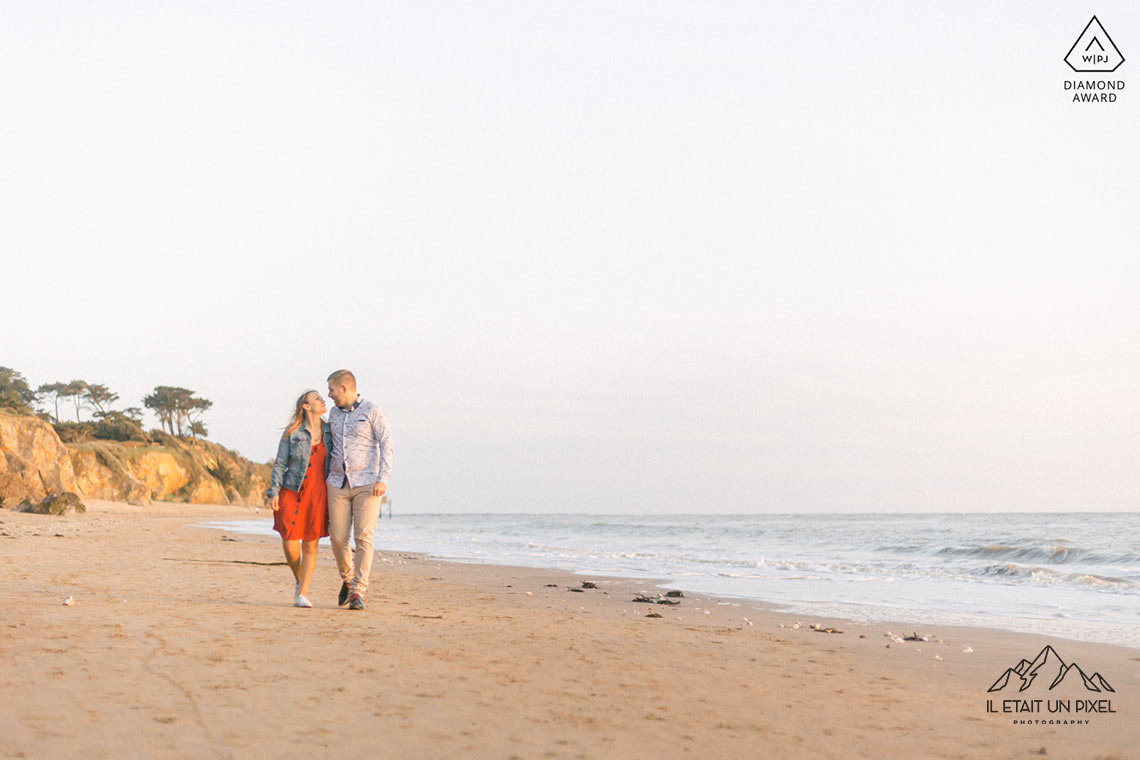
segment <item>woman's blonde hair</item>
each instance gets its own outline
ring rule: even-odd
[[[301,394],[296,402],[294,411],[292,415],[289,423],[284,430],[283,437],[288,437],[294,432],[301,427],[304,422],[305,416],[304,404],[308,395],[317,391],[310,389]]]

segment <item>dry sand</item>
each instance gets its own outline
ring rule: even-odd
[[[600,588],[576,592],[584,577],[554,571],[449,563],[393,552],[378,555],[365,612],[336,608],[337,580],[328,548],[322,547],[311,596],[315,610],[292,608],[292,582],[276,540],[189,527],[195,520],[249,518],[250,509],[177,505],[131,506],[91,501],[89,513],[56,517],[0,512],[0,756],[23,758],[675,758],[1117,758],[1140,758],[1140,650],[987,630],[855,623],[782,614],[750,602],[686,595],[679,608],[631,603],[634,593],[659,591],[651,582],[592,578]],[[1047,645],[1113,684],[1109,697],[1115,713],[1086,715],[988,714],[988,686],[1006,669]],[[890,643],[883,633],[933,632],[938,641]],[[1089,725],[1016,725],[1015,719],[1090,719]],[[838,627],[842,635],[788,627],[796,620]]]

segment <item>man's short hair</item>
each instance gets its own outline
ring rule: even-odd
[[[354,374],[350,371],[346,369],[341,369],[334,372],[327,378],[327,382],[332,385],[344,384],[352,388],[356,388],[356,380]]]

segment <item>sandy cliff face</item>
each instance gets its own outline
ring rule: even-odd
[[[66,445],[81,492],[88,497],[112,500],[123,500],[146,505],[154,499],[169,499],[189,483],[189,474],[172,453],[153,446],[134,448],[106,440]]]
[[[255,464],[217,444],[165,436],[157,444],[145,445],[107,441],[62,444],[51,425],[35,417],[0,414],[0,495],[9,509],[27,498],[36,501],[53,492],[72,491],[87,497],[147,504],[154,500],[223,504],[261,504],[271,470],[267,465]]]
[[[76,492],[78,488],[70,458],[66,449],[51,425],[37,418],[0,412],[0,495],[6,508],[13,508],[25,499],[37,502],[54,492],[67,491]]]

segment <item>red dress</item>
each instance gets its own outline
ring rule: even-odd
[[[282,488],[279,492],[279,508],[274,514],[274,529],[286,540],[315,540],[328,535],[327,497],[325,468],[326,450],[322,440],[311,449],[308,467],[299,489],[295,491]]]

